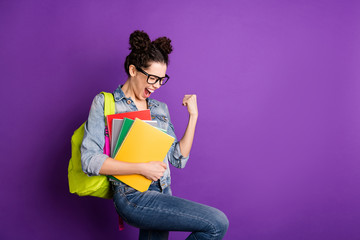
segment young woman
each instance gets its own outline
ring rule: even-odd
[[[128,76],[126,82],[115,90],[113,94],[115,99],[116,113],[150,109],[151,115],[162,129],[166,129],[168,134],[176,138],[163,162],[131,163],[117,161],[103,154],[105,121],[103,116],[104,98],[102,94],[97,95],[93,101],[88,120],[85,126],[85,132],[81,150],[83,170],[90,176],[102,174],[107,175],[117,175],[140,174],[153,181],[146,192],[140,192],[119,181],[109,179],[111,183],[114,194],[113,200],[118,213],[127,223],[140,229],[139,239],[168,239],[168,231],[185,231],[192,232],[187,239],[222,239],[228,228],[228,220],[224,213],[214,208],[172,196],[170,186],[170,174],[169,163],[178,168],[184,168],[189,156],[193,140],[198,114],[196,95],[185,95],[182,104],[186,106],[189,113],[189,119],[187,128],[181,140],[177,141],[166,104],[150,98],[151,94],[167,83],[169,77],[166,73],[168,62],[168,56],[172,51],[171,40],[165,37],[151,41],[148,35],[142,31],[135,31],[130,36],[130,47],[131,52],[125,59],[125,70]]]

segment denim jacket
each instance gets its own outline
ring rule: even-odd
[[[98,175],[102,165],[108,156],[103,153],[103,147],[105,143],[104,132],[105,127],[104,108],[104,98],[103,94],[97,94],[92,103],[88,119],[84,128],[84,136],[81,148],[81,158],[83,171],[89,176],[94,176]],[[169,163],[178,168],[184,168],[189,157],[184,157],[181,155],[179,143],[176,138],[174,131],[174,128],[170,120],[168,108],[166,104],[153,99],[148,98],[147,101],[150,111],[152,119],[157,121],[159,128],[167,129],[167,133],[175,138],[175,140],[163,161],[167,164],[167,168],[163,176],[160,180],[161,187],[164,189],[170,185],[171,181]],[[115,104],[115,113],[120,113],[134,111],[138,110],[132,99],[126,97],[121,88],[120,85],[113,93]]]

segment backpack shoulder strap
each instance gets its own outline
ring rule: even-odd
[[[104,116],[110,115],[115,113],[115,103],[114,98],[112,93],[105,92],[101,92],[104,96]]]

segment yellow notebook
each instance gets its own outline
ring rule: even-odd
[[[134,123],[128,133],[114,158],[115,159],[120,161],[138,163],[154,161],[163,161],[173,142],[174,138],[149,124],[139,119],[135,119]],[[137,190],[143,192],[148,189],[152,181],[141,175],[114,175],[114,177]]]

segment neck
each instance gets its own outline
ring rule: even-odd
[[[131,98],[131,99],[135,100],[135,94],[133,90],[133,88],[130,83],[130,79],[127,79],[127,81],[125,83],[122,87],[123,88],[121,88],[127,98]]]
[[[121,88],[126,97],[127,98],[131,98],[136,106],[138,110],[144,110],[148,108],[146,100],[141,100],[137,98],[135,92],[134,93],[134,88],[131,83],[131,81],[132,80],[128,79],[127,80]]]

